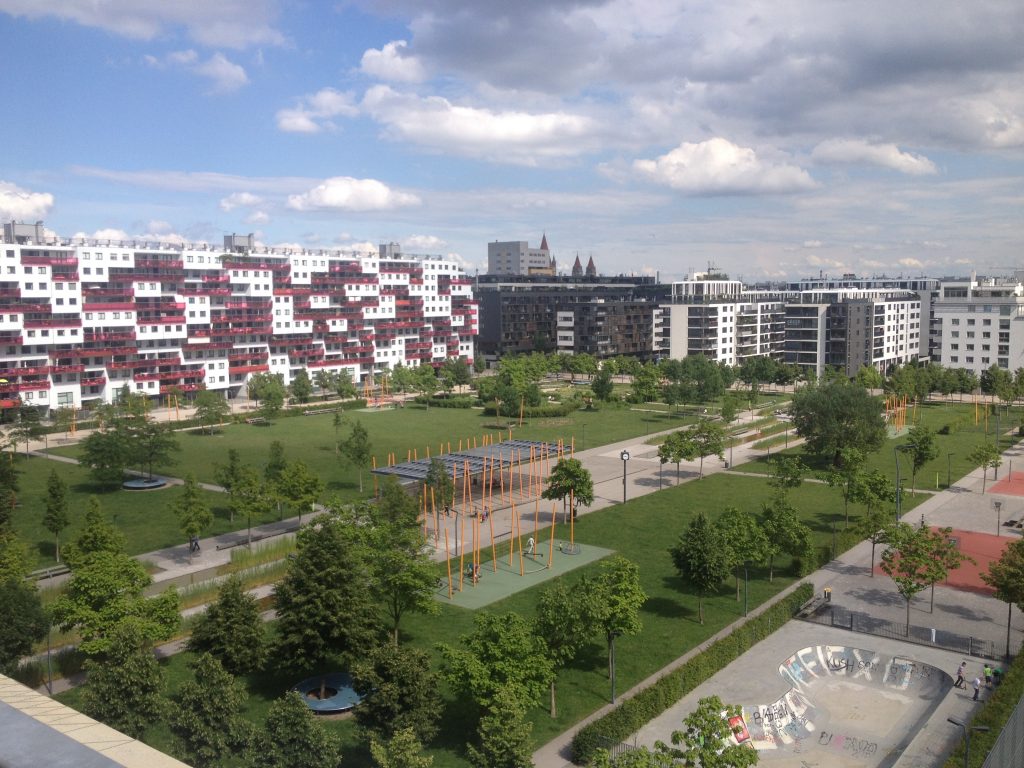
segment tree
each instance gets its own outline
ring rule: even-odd
[[[496,703],[502,694],[508,694],[517,701],[534,705],[539,703],[554,673],[553,666],[543,642],[532,630],[530,623],[517,613],[495,614],[484,612],[474,616],[474,630],[461,638],[464,648],[456,648],[443,644],[438,645],[445,663],[445,674],[453,688],[464,693],[483,708],[489,708]]]
[[[860,386],[842,380],[835,380],[822,385],[809,385],[795,393],[789,409],[798,434],[807,440],[808,451],[830,459],[836,466],[840,462],[842,449],[853,447],[868,453],[877,450],[886,438],[886,428],[882,416],[882,401]]]
[[[1012,608],[1015,603],[1024,612],[1024,540],[1018,538],[1005,548],[999,559],[990,563],[988,571],[981,575],[983,581],[996,590],[995,597],[1008,604],[1006,656],[1010,656],[1010,645]]]
[[[102,510],[99,499],[95,496],[89,496],[85,519],[85,526],[75,541],[65,547],[65,561],[73,570],[84,562],[93,554],[99,552],[108,552],[118,554],[123,554],[126,544],[125,536],[108,521]]]
[[[859,477],[853,488],[853,500],[866,506],[869,517],[875,509],[880,509],[884,503],[891,503],[895,504],[897,489],[894,483],[887,478],[879,469],[872,469]]]
[[[720,533],[730,566],[735,570],[736,599],[740,601],[740,588],[739,573],[744,564],[750,562],[762,562],[766,556],[768,542],[759,522],[753,514],[728,506],[716,522],[715,527]]]
[[[533,768],[531,734],[532,724],[526,720],[526,707],[513,691],[500,690],[496,694],[492,705],[481,719],[478,729],[479,747],[472,744],[467,745],[467,751],[470,762],[475,768]]]
[[[210,653],[233,675],[242,675],[262,668],[267,656],[265,633],[257,599],[244,591],[240,578],[233,574],[221,584],[217,600],[198,618],[188,642],[188,650],[198,653]]]
[[[180,449],[177,439],[168,426],[143,419],[118,424],[118,430],[124,432],[129,461],[138,465],[140,469],[145,468],[147,476],[152,480],[154,464],[166,465],[174,463],[172,454]]]
[[[659,449],[658,454],[663,463],[670,461],[677,465],[677,484],[680,479],[680,465],[683,460],[690,461],[697,457],[697,447],[693,439],[691,430],[682,430],[668,434]]]
[[[951,536],[953,528],[947,527],[935,530],[927,529],[926,544],[929,548],[929,563],[928,574],[930,586],[930,612],[934,613],[934,596],[935,584],[947,579],[951,571],[957,570],[964,562],[977,563],[974,559],[960,551],[955,540]]]
[[[35,407],[23,405],[17,410],[18,420],[11,433],[15,445],[19,442],[25,442],[25,455],[29,457],[29,445],[31,441],[40,438],[44,433],[39,412]]]
[[[613,395],[614,389],[612,378],[612,373],[605,364],[598,372],[592,380],[590,384],[592,392],[597,399],[603,402],[607,402],[611,400]]]
[[[472,379],[472,375],[469,367],[464,358],[448,358],[442,365],[439,372],[442,384],[446,392],[450,392],[458,387],[469,385]]]
[[[739,726],[733,726],[733,719],[742,718],[742,708],[735,705],[726,705],[715,695],[698,700],[697,708],[683,720],[684,730],[672,732],[671,739],[674,748],[660,742],[655,746],[658,750],[687,766],[699,766],[703,768],[745,768],[759,764],[758,752],[749,745],[731,743],[731,737],[739,732]]]
[[[180,530],[188,539],[190,543],[213,523],[213,515],[203,497],[195,477],[190,474],[185,478],[183,491],[173,503],[172,508],[178,520]],[[189,550],[189,558],[191,563],[194,548],[190,545]]]
[[[136,739],[140,738],[149,725],[159,720],[164,712],[164,701],[162,697],[163,675],[146,636],[134,622],[122,622],[112,633],[107,651],[101,656],[87,659],[85,665],[87,680],[82,696],[82,708],[84,713]]]
[[[434,394],[437,389],[438,383],[436,373],[432,366],[428,365],[421,365],[413,369],[412,384],[412,389],[422,395],[426,403],[427,408],[429,408],[429,398]]]
[[[980,466],[983,470],[983,494],[985,493],[988,467],[996,471],[1002,462],[1000,451],[990,443],[986,442],[976,446],[967,456],[968,461],[976,466]]]
[[[550,717],[557,718],[556,689],[556,679],[558,671],[568,666],[592,635],[595,628],[595,617],[585,590],[570,589],[562,579],[558,579],[549,587],[540,593],[534,623],[534,631],[544,642],[555,673],[551,678],[550,689]]]
[[[55,469],[51,469],[47,483],[47,493],[45,501],[45,510],[42,522],[45,528],[54,536],[55,544],[55,555],[57,562],[60,562],[60,534],[70,523],[68,508],[67,486]]]
[[[770,502],[765,502],[762,507],[762,525],[768,544],[767,553],[769,569],[769,581],[773,581],[774,559],[778,554],[785,553],[795,557],[807,555],[810,544],[810,529],[799,521],[795,510],[783,496],[777,496]]]
[[[869,508],[867,512],[854,526],[854,533],[862,539],[870,540],[871,546],[871,556],[869,568],[869,575],[873,577],[876,544],[886,542],[887,528],[890,523],[889,516],[881,510]]]
[[[790,490],[798,487],[802,484],[807,468],[799,458],[780,455],[774,458],[769,467],[769,477],[768,484],[776,489],[780,493],[785,494]]]
[[[298,372],[292,377],[292,381],[290,387],[292,396],[300,403],[304,404],[308,402],[312,394],[313,386],[308,373],[305,368],[300,368]]]
[[[347,461],[358,468],[359,484],[359,492],[363,493],[363,469],[370,463],[372,452],[368,432],[358,419],[353,425],[351,434],[342,445],[342,453]]]
[[[357,395],[358,391],[348,368],[342,368],[336,373],[335,386],[335,391],[339,398],[344,399],[348,399],[353,398]]]
[[[319,368],[314,375],[313,381],[320,391],[322,400],[327,400],[327,391],[334,391],[336,384],[336,373],[324,368]]]
[[[224,488],[229,495],[235,487],[239,486],[243,478],[242,467],[237,449],[232,448],[227,450],[227,463],[223,465],[219,464],[215,464],[214,469],[214,477],[218,485]],[[234,508],[229,505],[229,509],[231,513],[230,521],[233,522],[233,516]]]
[[[14,532],[8,527],[0,527],[0,581],[6,581],[12,579],[20,582],[29,574],[34,565],[34,559],[24,541],[18,538]]]
[[[703,461],[706,456],[716,455],[720,460],[724,460],[725,431],[720,424],[709,419],[702,419],[690,432],[689,436],[694,448],[695,454],[700,458],[699,479],[703,478]]]
[[[638,612],[648,598],[640,583],[638,565],[621,556],[616,556],[602,562],[598,576],[587,585],[596,623],[606,638],[609,655],[609,673],[611,677],[614,654],[614,640],[617,636],[638,634],[643,627]]]
[[[883,377],[874,367],[866,365],[861,365],[854,377],[854,382],[868,390],[882,389],[884,382]]]
[[[366,732],[377,738],[390,739],[402,730],[410,730],[420,742],[429,742],[437,733],[442,704],[439,692],[439,679],[431,669],[429,655],[420,649],[387,643],[376,647],[366,655],[357,660],[352,669],[353,688],[363,699],[354,711],[356,722]]]
[[[86,655],[101,654],[108,650],[111,636],[120,623],[129,620],[134,623],[147,641],[152,643],[167,639],[177,630],[180,622],[177,592],[172,586],[154,598],[144,598],[143,591],[152,581],[140,563],[124,554],[101,551],[92,553],[82,561],[76,561],[65,591],[51,606],[53,621],[65,631],[76,628],[82,639],[79,647]]]
[[[579,459],[569,458],[563,458],[558,461],[548,477],[547,486],[542,493],[542,498],[549,500],[563,500],[563,510],[567,499],[571,498],[572,502],[571,514],[575,517],[577,508],[581,504],[588,507],[593,503],[594,497],[593,484],[591,473],[584,467]]]
[[[34,643],[46,636],[49,626],[49,620],[43,608],[38,590],[21,579],[6,574],[0,581],[0,673],[9,675],[16,669],[21,658],[32,652]]]
[[[266,490],[273,496],[277,507],[279,520],[283,518],[282,507],[282,496],[279,491],[279,483],[287,467],[287,462],[284,455],[284,445],[279,441],[275,440],[270,443],[268,461],[264,468],[264,478]]]
[[[912,466],[912,492],[916,492],[916,474],[924,465],[938,457],[938,449],[934,433],[925,425],[916,425],[909,430],[906,443],[901,448],[910,455]]]
[[[231,411],[229,403],[219,391],[203,390],[197,393],[195,401],[196,415],[201,424],[209,429],[209,434],[213,434],[215,426],[223,423],[225,419],[229,417]]]
[[[840,455],[840,463],[838,468],[834,468],[825,475],[825,480],[830,487],[840,487],[844,502],[844,530],[849,524],[849,502],[854,499],[857,485],[866,456],[863,451],[852,447],[848,447],[841,450]]]
[[[323,483],[319,477],[310,470],[304,462],[296,461],[289,464],[276,483],[278,493],[291,505],[292,509],[298,511],[299,524],[301,525],[303,510],[313,511],[316,503],[323,490]]]
[[[699,512],[691,521],[686,531],[669,551],[676,569],[683,581],[695,588],[698,594],[698,614],[700,625],[704,623],[703,601],[706,595],[716,591],[729,574],[730,562],[727,543],[703,512]]]
[[[338,654],[348,660],[356,659],[377,645],[382,630],[373,590],[373,571],[369,553],[360,538],[362,534],[348,521],[336,514],[319,516],[316,525],[303,528],[297,534],[297,552],[289,561],[285,577],[275,586],[275,600],[278,617],[278,641],[275,656],[294,666],[310,668],[324,662],[329,654]]]
[[[656,399],[658,395],[660,378],[658,370],[653,364],[647,363],[636,370],[633,375],[631,400],[639,403],[650,402]]]
[[[290,691],[272,703],[265,722],[265,731],[256,737],[251,764],[260,768],[338,768],[342,762],[340,738],[325,727],[305,703],[298,692]]]
[[[259,373],[250,377],[247,387],[247,393],[249,398],[257,401],[259,414],[264,418],[269,420],[278,414],[283,407],[285,398],[285,388],[280,374]]]
[[[59,406],[53,416],[54,425],[60,430],[65,431],[65,438],[68,438],[72,429],[75,425],[75,412],[74,408],[66,406]]]
[[[233,483],[229,495],[229,504],[231,519],[238,514],[246,519],[248,532],[248,543],[251,547],[251,532],[253,520],[260,521],[264,519],[273,506],[273,498],[266,482],[262,480],[254,469],[248,466],[239,467],[237,481]]]
[[[184,758],[198,768],[215,765],[232,753],[245,745],[250,735],[240,714],[248,697],[239,684],[212,655],[202,654],[190,664],[194,678],[183,683],[172,699],[174,705],[168,712],[168,724]]]
[[[439,458],[433,458],[431,462],[424,480],[423,486],[435,506],[446,510],[454,505],[455,493],[455,486],[453,478],[448,472],[444,463]]]
[[[129,462],[129,448],[125,434],[120,430],[105,428],[92,433],[82,441],[81,464],[88,468],[94,480],[102,486],[115,487],[120,485],[124,477],[124,471]]]
[[[882,555],[881,569],[893,579],[898,591],[906,603],[906,634],[909,635],[910,619],[910,602],[917,593],[924,590],[930,584],[931,554],[932,549],[928,529],[918,528],[898,521],[887,528],[887,548]]]
[[[411,729],[405,728],[395,732],[391,739],[385,742],[379,741],[375,738],[371,738],[370,747],[371,755],[378,768],[431,768],[433,764],[433,756],[422,755],[422,744]]]

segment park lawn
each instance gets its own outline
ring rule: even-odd
[[[108,490],[93,483],[86,469],[72,464],[35,457],[27,458],[19,454],[14,460],[19,471],[18,505],[13,516],[14,529],[37,557],[37,567],[45,567],[56,563],[54,537],[43,526],[48,477],[54,468],[68,486],[69,515],[72,523],[61,534],[61,544],[75,540],[83,526],[89,497],[95,494],[110,521],[126,535],[128,553],[134,555],[184,543],[185,539],[179,528],[172,506],[183,490],[179,485],[153,491]],[[214,513],[214,523],[208,533],[215,534],[237,529],[240,524],[229,522],[226,495],[203,490],[201,492]]]

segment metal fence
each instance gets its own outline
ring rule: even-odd
[[[863,612],[850,611],[831,603],[818,602],[806,606],[796,615],[796,619],[871,635],[949,650],[965,655],[996,660],[1003,658],[996,652],[993,642],[938,629],[911,625],[908,633],[906,624],[879,619]]]
[[[983,764],[982,768],[1024,768],[1024,698],[1017,705],[1005,725]]]

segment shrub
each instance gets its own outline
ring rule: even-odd
[[[47,678],[46,673],[45,663],[38,660],[23,661],[11,677],[30,688],[37,688],[44,684]]]
[[[588,766],[598,750],[607,746],[608,741],[621,742],[673,705],[683,697],[777,629],[794,615],[798,608],[813,596],[813,585],[803,582],[788,596],[780,600],[758,616],[745,622],[732,632],[631,698],[624,700],[618,708],[585,726],[576,733],[572,742],[573,763]]]
[[[468,409],[474,406],[477,401],[475,397],[461,395],[457,396],[430,396],[420,395],[413,399],[415,403],[427,405],[429,407],[447,408]]]

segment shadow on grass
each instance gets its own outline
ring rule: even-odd
[[[665,597],[652,597],[645,602],[642,610],[666,618],[691,618],[695,612],[687,608],[677,600]]]

